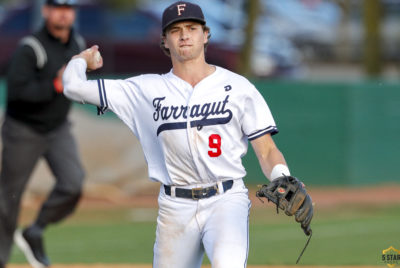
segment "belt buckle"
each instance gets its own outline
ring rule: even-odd
[[[203,192],[202,192],[204,188],[198,187],[200,188],[193,188],[191,189],[192,195],[192,199],[197,200],[199,200],[203,194]],[[196,194],[195,192],[197,191],[199,193],[200,191],[200,194]]]
[[[216,190],[217,195],[219,193],[219,189],[218,189],[217,185],[215,185],[210,187],[204,188],[193,188],[191,189],[192,193],[192,199],[197,200],[198,200],[205,197],[211,190]],[[196,193],[197,191],[197,195]]]

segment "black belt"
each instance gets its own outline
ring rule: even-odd
[[[214,185],[209,187],[201,188],[183,189],[185,188],[175,188],[175,196],[177,197],[195,199],[195,200],[199,199],[212,197],[218,193],[218,185],[216,184]],[[233,180],[223,181],[222,184],[224,192],[232,188],[233,184]],[[171,186],[165,185],[164,184],[165,193],[170,196],[171,196]]]

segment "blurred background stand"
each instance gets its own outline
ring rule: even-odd
[[[246,75],[263,79],[279,78],[300,80],[319,79],[339,79],[356,80],[368,77],[396,79],[400,73],[400,26],[400,2],[392,0],[291,0],[279,1],[257,0],[201,0],[202,5],[212,34],[207,55],[207,61]],[[122,0],[113,1],[101,0],[79,0],[80,5],[76,27],[88,41],[88,45],[96,44],[100,46],[106,65],[96,74],[107,75],[130,75],[149,72],[158,73],[169,72],[170,62],[159,49],[160,33],[160,18],[164,7],[174,0],[138,0],[134,1]],[[4,75],[7,63],[20,38],[40,26],[40,11],[43,0],[36,1],[20,0],[0,0],[0,39],[2,48],[0,52],[0,76]]]

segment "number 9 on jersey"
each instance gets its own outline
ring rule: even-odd
[[[217,134],[211,134],[209,137],[209,148],[212,149],[208,151],[208,155],[211,157],[216,157],[220,156],[222,152],[221,149],[221,137]]]

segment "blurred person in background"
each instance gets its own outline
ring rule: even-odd
[[[85,49],[85,41],[73,29],[76,13],[75,9],[76,3],[72,0],[47,0],[42,9],[44,24],[40,30],[22,39],[12,59],[7,76],[7,104],[2,131],[2,139],[3,145],[0,184],[0,268],[4,268],[10,256],[13,239],[23,252],[31,265],[36,268],[48,267],[50,263],[45,251],[43,241],[43,233],[48,224],[58,222],[72,213],[76,207],[81,195],[84,173],[79,157],[76,143],[71,133],[70,124],[67,118],[70,109],[71,103],[63,94],[63,88],[61,80],[66,64],[72,56]],[[22,230],[17,230],[17,226],[21,197],[32,172],[36,164],[42,156],[46,160],[57,181],[47,199],[43,204],[34,223]]]

